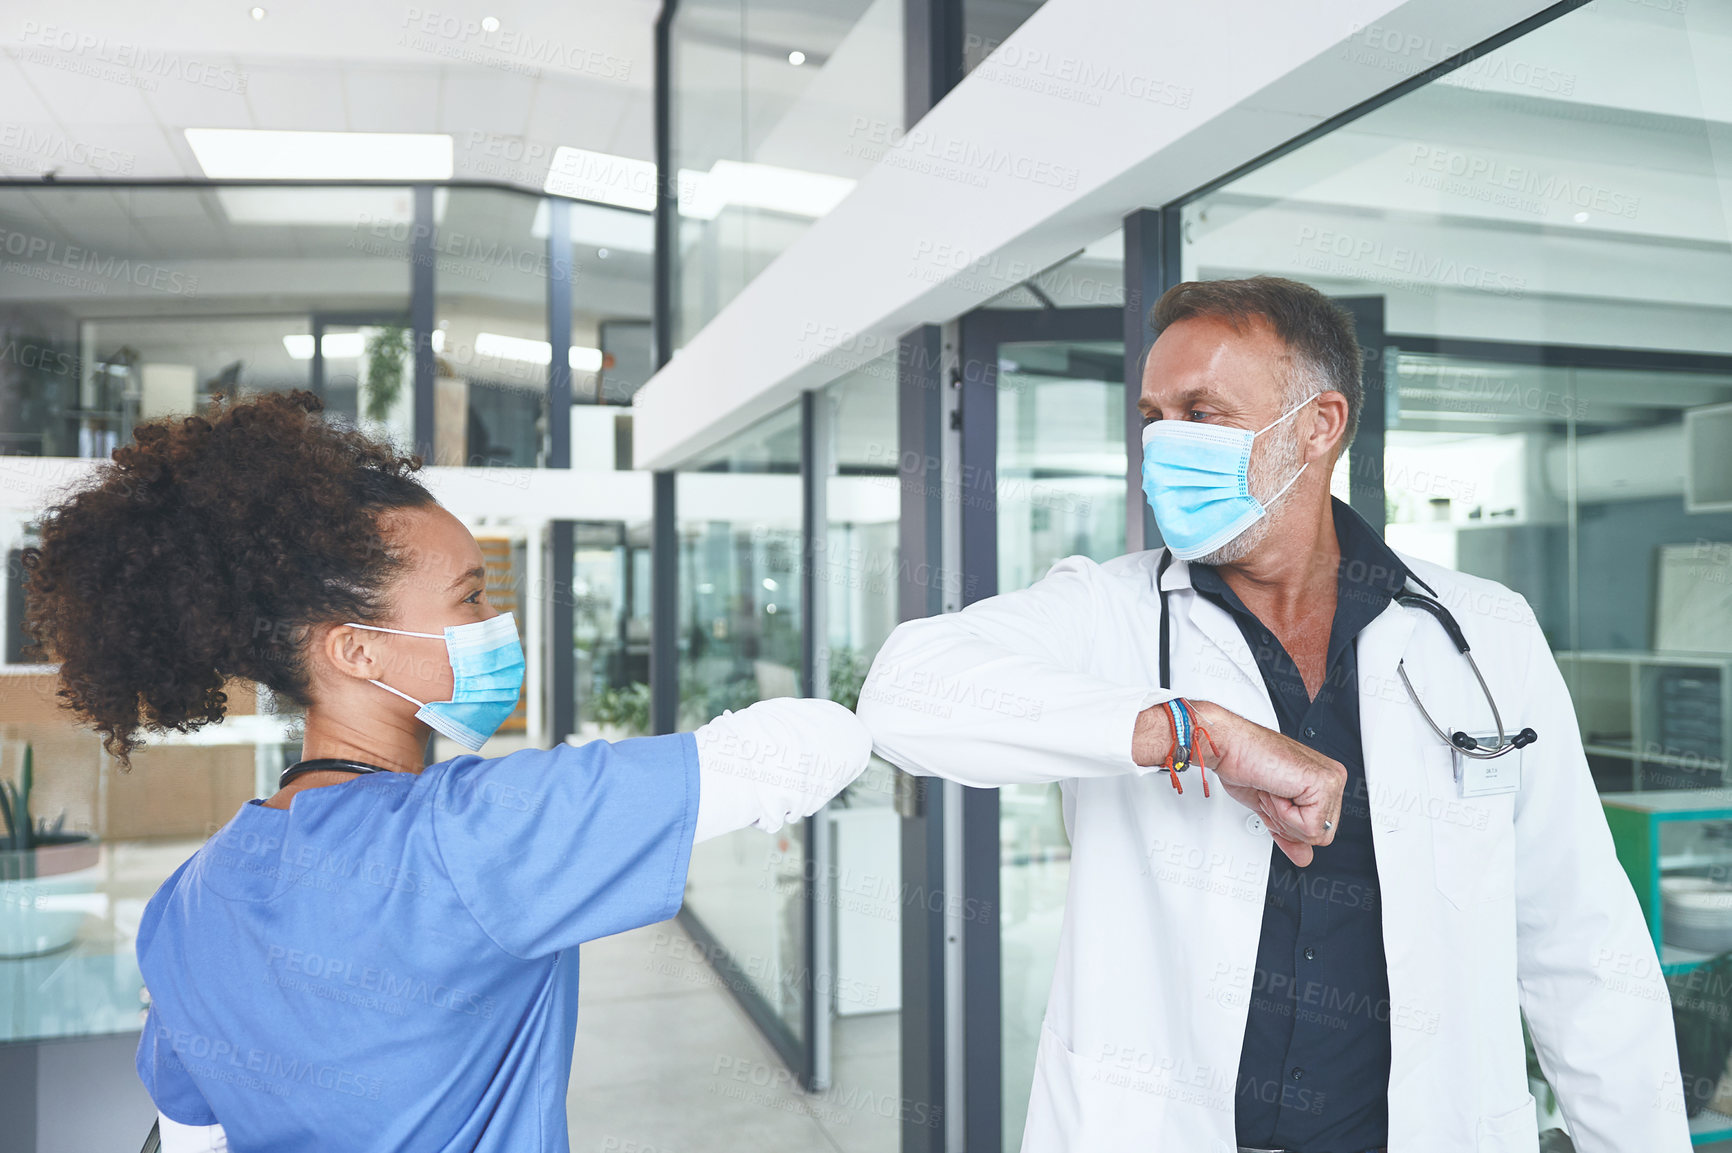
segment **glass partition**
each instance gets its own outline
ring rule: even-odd
[[[654,360],[651,336],[654,232],[652,215],[574,203],[569,208],[572,239],[572,332],[573,398],[579,404],[600,400],[603,404],[628,405],[635,392],[654,374]]]
[[[705,455],[677,477],[676,497],[679,519],[679,729],[692,730],[727,709],[740,709],[759,699],[799,695],[802,650],[800,416],[797,404],[771,416]],[[694,846],[685,904],[795,1043],[805,1045],[805,847],[803,825],[793,824],[773,833],[745,829]]]
[[[809,544],[808,553],[821,594],[825,644],[818,649],[813,691],[856,709],[866,671],[897,621],[900,484],[897,467],[897,360],[888,354],[830,384],[818,394],[825,489],[824,537]],[[832,828],[832,865],[817,894],[819,922],[833,937],[833,972],[821,993],[834,1016],[832,1097],[837,1103],[900,1100],[901,918],[901,819],[893,806],[893,769],[875,756],[864,773],[830,804],[824,816]],[[846,1114],[848,1147],[861,1153],[892,1153],[901,1148],[901,1121],[895,1112],[861,1109]]]
[[[900,140],[903,129],[903,40],[901,0],[858,0],[801,8],[739,0],[693,0],[679,4],[672,21],[670,74],[672,90],[670,158],[678,193],[676,248],[673,258],[673,344],[682,347],[780,253],[852,190],[855,181]]]
[[[648,523],[583,522],[576,525],[573,576],[576,709],[579,739],[616,739],[650,733],[650,533]]]
[[[1726,127],[1732,108],[1719,66],[1728,45],[1723,16],[1691,6],[1594,3],[1577,9],[1183,207],[1183,276],[1210,279],[1268,273],[1304,280],[1333,295],[1377,299],[1386,335],[1365,351],[1385,380],[1385,399],[1363,417],[1387,430],[1383,458],[1352,462],[1382,483],[1387,540],[1400,551],[1507,584],[1530,602],[1570,684],[1594,780],[1605,793],[1668,791],[1670,808],[1689,802],[1678,790],[1725,786],[1732,663],[1732,447],[1732,245],[1728,244]],[[1704,1108],[1690,1119],[1699,1142],[1732,1136],[1732,1116]],[[1668,972],[1683,973],[1701,960],[1655,935]],[[1559,1122],[1550,1093],[1536,1081],[1544,1128]]]
[[[1065,326],[1065,313],[1032,312],[1022,325],[1006,311],[1005,337],[992,346],[997,385],[997,523],[999,592],[1024,588],[1043,577],[1057,560],[1080,553],[1101,562],[1122,554],[1125,546],[1125,513],[1123,344],[1121,339],[1100,339],[1097,332],[1017,340],[1018,329],[1034,329],[1037,323]],[[1069,878],[1070,845],[1063,819],[1058,785],[1003,785],[999,796],[1002,1086],[1003,1133],[1021,1134],[1033,1080],[1036,1049],[1055,966]],[[1117,309],[1077,311],[1078,329],[1111,329],[1122,322]]]
[[[548,340],[546,290],[551,271],[545,229],[536,236],[538,200],[499,189],[453,189],[443,199],[434,241],[438,374],[436,392],[467,414],[462,427],[440,427],[439,459],[489,466],[532,467],[545,462],[548,420],[548,372],[552,354]]]
[[[409,226],[412,195],[408,188],[49,188],[0,188],[0,243],[8,257],[0,284],[0,346],[16,352],[0,359],[0,452],[27,455],[106,457],[140,419],[195,410],[214,392],[330,386],[332,410],[353,415],[366,338],[355,328],[333,328],[321,344],[313,339],[319,313],[363,313],[387,320],[408,317],[409,264],[373,235]],[[326,381],[318,380],[316,349],[325,352]]]
[[[532,467],[546,462],[547,299],[553,278],[571,277],[573,400],[593,400],[603,368],[603,327],[617,325],[615,366],[605,399],[622,404],[647,377],[642,348],[650,310],[651,219],[645,213],[563,200],[572,222],[572,257],[555,265],[547,253],[549,198],[505,189],[440,186],[433,189],[431,236],[417,232],[413,187],[205,186],[91,187],[0,187],[0,454],[103,457],[129,439],[134,423],[161,414],[196,411],[213,393],[308,388],[325,397],[327,411],[406,446],[413,436],[414,372],[410,276],[418,243],[431,249],[436,374],[433,464]],[[574,430],[573,443],[591,448],[590,467],[627,467],[611,417]]]
[[[1725,751],[1627,720],[1644,669],[1664,670],[1668,650],[1732,651],[1714,611],[1689,634],[1662,626],[1707,578],[1688,570],[1688,555],[1732,538],[1732,516],[1713,490],[1732,460],[1706,437],[1732,391],[1732,264],[1721,183],[1727,175],[1709,122],[1732,109],[1697,71],[1705,36],[1692,34],[1676,12],[1627,5],[1595,6],[1567,15],[1185,207],[1184,276],[1211,278],[1268,272],[1300,278],[1334,295],[1381,297],[1387,335],[1379,349],[1386,377],[1384,480],[1391,544],[1425,558],[1501,581],[1527,597],[1570,676],[1625,684],[1620,707],[1594,696],[1581,720],[1600,787],[1621,790],[1721,783]],[[1509,79],[1540,58],[1571,81],[1566,90],[1526,90]],[[1639,65],[1609,63],[1637,44]]]

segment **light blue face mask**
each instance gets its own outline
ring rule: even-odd
[[[440,635],[346,622],[352,627],[411,636],[444,639],[453,673],[453,697],[450,701],[422,702],[376,679],[369,682],[419,706],[416,717],[441,734],[476,752],[517,707],[527,666],[512,614],[508,611],[484,621],[446,627]]]
[[[1189,562],[1229,544],[1267,514],[1267,507],[1249,493],[1249,464],[1254,439],[1304,408],[1318,393],[1295,406],[1258,431],[1190,421],[1158,420],[1143,429],[1143,487],[1164,542],[1174,555]],[[1307,463],[1270,498],[1270,504],[1292,486],[1308,465]]]

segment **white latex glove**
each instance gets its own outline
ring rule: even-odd
[[[871,754],[871,736],[851,711],[832,701],[808,698],[777,698],[756,703],[738,712],[728,711],[695,731],[699,761],[700,793],[695,838],[699,841],[750,826],[773,832],[785,823],[812,814],[864,770]]]

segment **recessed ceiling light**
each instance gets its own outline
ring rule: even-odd
[[[1575,213],[1573,218],[1576,223],[1586,223],[1590,218],[1590,214],[1585,211],[1580,211]]]
[[[476,356],[544,365],[550,364],[552,357],[550,343],[486,332],[479,332],[473,346]],[[602,351],[596,348],[572,345],[568,349],[568,363],[570,368],[577,371],[596,371],[602,367]]]
[[[805,63],[806,57],[804,53],[798,50],[789,51],[788,58],[789,63],[794,66],[799,66]]]
[[[605,247],[597,248],[597,255],[598,259],[605,260],[610,257],[610,250]]]
[[[215,179],[323,179],[448,180],[454,174],[453,141],[449,135],[378,133],[282,131],[187,128],[186,138],[207,177]]]
[[[250,16],[255,22],[264,20],[267,15],[267,10],[262,7],[252,7],[250,10]]]
[[[500,26],[500,22],[496,17],[490,16],[482,18],[481,25],[482,29],[487,32],[497,32]]]

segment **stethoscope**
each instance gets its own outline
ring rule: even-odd
[[[1437,723],[1423,704],[1405,672],[1404,660],[1398,662],[1397,672],[1410,698],[1428,725],[1440,738],[1463,756],[1484,760],[1497,758],[1536,742],[1538,734],[1529,726],[1513,736],[1507,735],[1495,700],[1472,654],[1464,633],[1450,611],[1435,598],[1410,590],[1404,590],[1393,597],[1397,604],[1426,611],[1440,624],[1471,668],[1490,708],[1498,731],[1497,743],[1489,746],[1462,730],[1449,733]],[[1169,549],[1157,569],[1156,586],[1161,604],[1159,643],[1160,681],[1163,686],[1171,686],[1170,638],[1167,590],[1162,587],[1162,579],[1174,556]]]
[[[284,770],[279,777],[279,788],[285,787],[293,780],[308,773],[323,771],[336,771],[354,774],[369,774],[387,772],[391,770],[346,758],[321,758],[319,759],[298,761]]]

